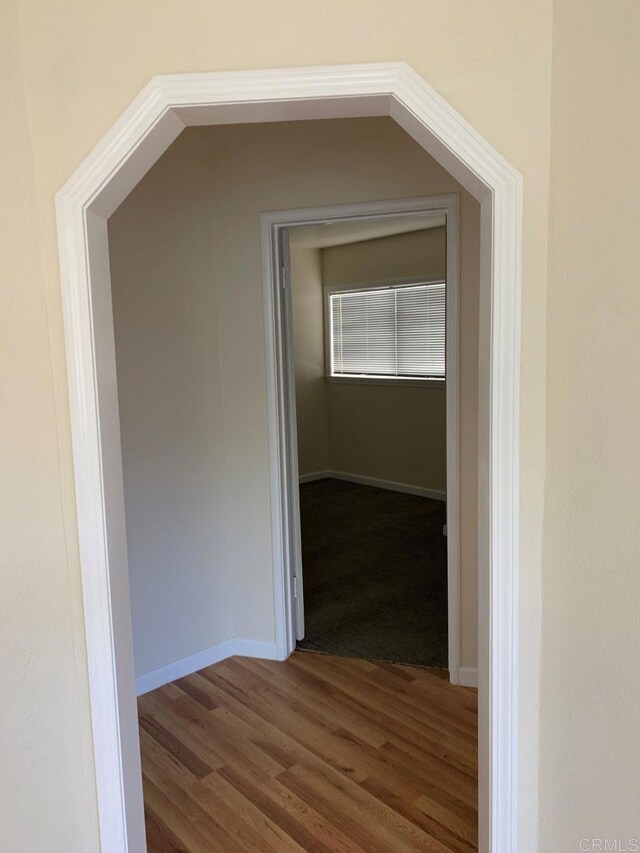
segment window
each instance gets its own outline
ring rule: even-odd
[[[401,379],[412,381],[430,379],[445,380],[445,282],[384,287],[368,290],[353,290],[328,293],[329,377],[335,379],[354,379],[392,381]]]

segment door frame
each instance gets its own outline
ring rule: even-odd
[[[520,309],[523,204],[521,175],[469,123],[405,62],[154,76],[56,194],[56,204],[79,545],[97,803],[102,853],[137,853],[146,849],[133,665],[120,438],[108,248],[107,219],[186,126],[389,115],[478,200],[481,208],[479,395],[479,605],[488,615],[479,643],[479,839],[482,853],[514,853],[518,846],[518,789],[532,797],[537,789],[537,764],[519,765],[518,674],[519,481]],[[531,601],[521,625],[529,645],[537,645],[538,604]],[[537,755],[537,727],[527,722],[528,755]],[[527,681],[537,683],[539,672],[528,669]]]
[[[446,460],[448,619],[448,663],[451,683],[460,685],[461,625],[460,537],[460,340],[459,336],[460,298],[460,201],[458,193],[399,199],[265,212],[260,217],[267,386],[273,555],[276,619],[276,643],[280,657],[285,658],[295,649],[296,640],[304,637],[303,574],[300,533],[299,485],[293,335],[292,287],[286,261],[289,229],[310,224],[410,216],[422,213],[446,215]],[[486,615],[479,612],[479,622]]]

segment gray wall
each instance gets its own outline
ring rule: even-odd
[[[259,221],[261,211],[460,191],[463,240],[462,275],[469,289],[477,279],[477,203],[389,118],[189,128],[176,141],[112,217],[109,224],[136,669],[138,675],[207,648],[232,635],[272,644],[275,638],[266,392]],[[463,664],[476,665],[475,562],[463,564]],[[465,529],[471,551],[475,546],[475,520],[470,514]],[[475,410],[465,413],[471,423]]]

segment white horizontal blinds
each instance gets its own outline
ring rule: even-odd
[[[333,373],[360,374],[394,375],[396,362],[395,347],[395,326],[396,316],[394,291],[385,289],[370,291],[356,291],[331,295],[334,346],[333,355]]]
[[[397,289],[397,331],[398,341],[397,374],[405,376],[445,377],[445,283],[440,283],[427,286],[411,287]]]
[[[335,293],[330,295],[332,356],[332,373],[336,375],[362,375],[423,377],[427,376],[444,377],[445,293],[445,284],[438,284]]]

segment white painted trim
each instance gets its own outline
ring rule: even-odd
[[[440,490],[436,490],[418,486],[392,481],[349,473],[332,471],[330,476],[336,479],[383,489],[420,496],[443,502],[447,502],[447,492]]]
[[[383,489],[430,498],[434,500],[446,502],[447,498],[446,492],[408,484],[355,474],[329,470],[301,476],[299,480],[300,484],[330,478]]]
[[[478,669],[469,667],[460,667],[459,672],[459,684],[463,686],[478,688]]]
[[[325,381],[334,384],[371,385],[395,387],[411,387],[421,389],[428,388],[445,391],[446,387],[446,382],[444,379],[419,377],[414,378],[365,375],[331,375],[325,376]]]
[[[233,656],[234,652],[234,639],[232,638],[220,642],[209,648],[172,662],[156,669],[140,675],[136,677],[136,692],[137,696],[145,694],[177,679],[193,673]]]
[[[270,660],[281,660],[285,659],[280,654],[276,643],[236,637],[233,642],[233,655]]]
[[[260,224],[267,396],[267,427],[269,447],[270,491],[272,532],[272,553],[274,580],[274,605],[276,625],[276,641],[282,660],[294,651],[296,640],[304,637],[304,618],[301,547],[299,516],[298,466],[294,366],[292,348],[286,344],[293,339],[292,312],[290,292],[280,285],[284,266],[289,267],[288,231],[275,227],[270,216],[261,213]]]
[[[522,177],[444,99],[404,62],[179,75],[153,78],[56,195],[78,522],[97,799],[102,853],[136,853],[145,849],[129,618],[124,603],[128,598],[122,503],[118,487],[117,401],[114,397],[113,343],[109,335],[109,270],[104,245],[105,221],[186,125],[389,115],[466,188],[481,203],[481,237],[479,469],[479,724],[480,728],[479,775],[480,850],[484,853],[512,853],[517,850],[518,778],[529,797],[537,790],[537,766],[518,767],[518,627],[519,388]],[[522,630],[538,631],[539,617],[529,606]],[[537,737],[536,727],[525,734],[529,739]],[[539,673],[529,671],[526,678],[536,680]]]
[[[328,478],[332,476],[332,472],[328,470],[313,472],[299,476],[299,483],[302,484],[316,481]]]
[[[459,676],[461,645],[461,569],[460,565],[461,543],[460,508],[461,473],[460,462],[460,340],[460,200],[458,195],[453,195],[447,206],[446,237],[447,255],[446,278],[446,354],[445,358],[446,380],[446,444],[447,552],[448,584],[447,596],[448,612],[448,663],[450,682],[455,685]]]
[[[244,656],[272,660],[278,660],[276,644],[272,642],[266,642],[241,638],[230,638],[211,647],[136,677],[136,696],[142,695],[166,684],[233,656]]]

